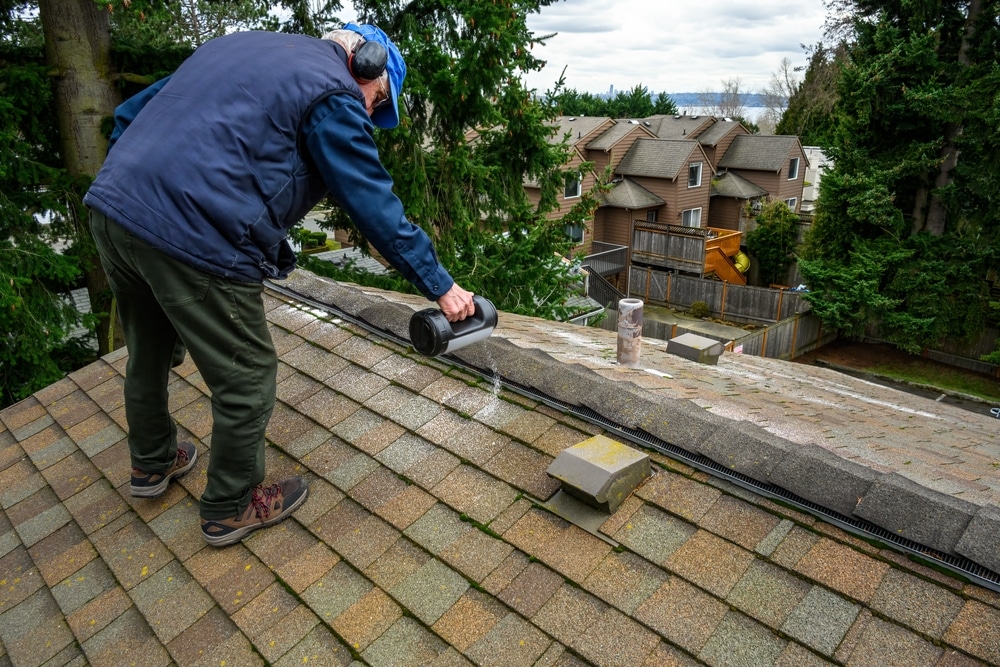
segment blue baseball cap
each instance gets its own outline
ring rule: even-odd
[[[372,121],[376,126],[387,129],[395,128],[399,123],[398,101],[406,74],[406,65],[398,48],[381,29],[374,25],[364,24],[347,23],[343,28],[360,34],[367,41],[373,41],[381,44],[386,50],[388,56],[386,66],[389,82],[389,93],[391,104],[378,109],[372,114]]]

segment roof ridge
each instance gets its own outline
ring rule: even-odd
[[[399,343],[356,326],[346,316],[369,315],[389,331],[405,330],[405,316],[423,300],[398,294],[390,304],[373,291],[320,282],[313,286],[336,298],[346,317],[318,313],[310,305],[267,292],[267,315],[280,356],[277,404],[268,431],[267,464],[270,475],[305,474],[313,481],[310,499],[289,520],[223,550],[205,547],[198,528],[196,498],[203,487],[205,459],[157,501],[128,498],[121,392],[127,352],[120,350],[0,414],[0,509],[15,512],[14,531],[39,531],[53,513],[32,525],[29,511],[51,490],[94,547],[93,566],[104,563],[122,592],[74,598],[94,613],[95,630],[76,639],[88,658],[132,628],[179,664],[193,663],[192,642],[216,653],[281,664],[323,650],[341,663],[381,664],[390,654],[417,664],[482,662],[499,653],[524,662],[641,663],[651,656],[711,664],[736,653],[766,661],[847,661],[852,654],[877,656],[881,637],[895,637],[894,650],[918,662],[930,660],[946,647],[989,662],[1000,659],[981,633],[1000,626],[1000,595],[969,585],[664,455],[650,451],[659,471],[600,527],[614,545],[543,509],[557,484],[544,471],[558,451],[604,429],[565,411],[502,388],[445,360],[423,358]],[[508,316],[497,330],[507,340],[464,348],[463,362],[498,364],[503,374],[597,407],[624,425],[670,435],[704,433],[703,447],[711,447],[717,417],[697,406],[656,419],[650,390],[664,379],[579,357],[556,377],[548,351],[518,348],[512,341],[528,342],[538,320]],[[169,400],[182,432],[202,448],[211,426],[209,398],[195,366],[188,360],[173,371]],[[9,463],[25,442],[54,469],[10,495],[11,482],[24,467]],[[0,621],[0,638],[11,657],[39,647]],[[597,332],[547,323],[582,349],[602,335]],[[71,486],[67,471],[90,462],[96,471],[81,489]],[[726,443],[753,442],[761,435],[744,426],[726,431]],[[134,610],[108,619],[95,613],[128,598]],[[41,623],[36,605],[15,605],[24,618]],[[68,549],[58,556],[68,569],[74,553]],[[284,620],[276,627],[266,621],[276,613]],[[572,386],[586,377],[592,390]]]

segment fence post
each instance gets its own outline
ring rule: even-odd
[[[789,360],[795,359],[796,353],[795,355],[797,340],[797,334],[799,326],[800,315],[795,315],[793,325],[793,330],[791,344],[791,348]]]
[[[775,315],[775,322],[781,321],[781,314],[783,301],[784,289],[780,289],[778,298],[777,307],[777,311]]]
[[[728,285],[729,284],[727,281],[723,281],[723,287],[722,291],[721,304],[720,319],[725,320],[726,301],[727,303]]]

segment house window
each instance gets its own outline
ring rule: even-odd
[[[687,227],[701,227],[701,218],[702,208],[695,208],[693,209],[689,209],[682,212],[682,226]]]
[[[702,171],[702,163],[693,163],[689,165],[688,187],[698,187],[701,185]]]
[[[582,175],[577,172],[573,173],[567,173],[565,176],[565,180],[564,197],[567,199],[581,197]]]
[[[586,227],[584,225],[565,225],[565,234],[577,245],[583,244]]]
[[[796,180],[798,176],[799,166],[799,158],[791,158],[789,165],[789,173],[788,180]]]
[[[656,222],[658,219],[658,212],[655,208],[646,212],[646,221],[652,222]]]
[[[796,211],[797,202],[797,198],[793,198],[785,199],[785,202],[791,211],[794,212]]]

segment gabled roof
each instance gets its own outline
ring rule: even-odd
[[[742,126],[740,122],[731,120],[722,119],[715,122],[712,126],[708,128],[696,137],[700,144],[707,146],[714,146],[720,141],[732,132],[739,132]],[[743,133],[748,134],[744,128]]]
[[[655,115],[640,119],[641,124],[649,128],[659,139],[695,139],[715,122],[715,117],[704,115],[685,115],[672,116],[664,115]]]
[[[611,118],[606,117],[562,116],[548,124],[555,127],[557,131],[549,138],[550,143],[560,143],[565,135],[570,134],[569,144],[574,145],[583,140],[590,138],[592,134],[599,130],[604,126],[615,123]]]
[[[120,665],[125,655],[150,665],[489,665],[784,665],[839,664],[971,665],[1000,663],[1000,593],[924,565],[893,546],[893,535],[946,546],[999,570],[996,420],[817,367],[728,353],[712,366],[664,353],[664,341],[643,340],[639,369],[616,365],[616,333],[502,313],[495,335],[446,359],[424,359],[402,342],[411,312],[428,306],[423,298],[342,285],[299,271],[263,295],[278,356],[278,403],[266,431],[268,475],[305,474],[311,483],[309,500],[289,519],[222,550],[206,547],[198,529],[197,503],[211,451],[211,397],[190,359],[172,371],[168,399],[182,436],[199,445],[196,468],[156,500],[130,498],[122,400],[127,349],[116,351],[0,413],[0,662],[16,665],[67,664]],[[558,484],[544,472],[560,452],[599,433],[652,456],[656,472],[610,516],[581,513],[574,524],[553,510]],[[865,518],[884,531],[862,540],[772,493],[788,487],[812,503]]]
[[[737,137],[721,159],[718,166],[722,168],[742,169],[777,172],[781,170],[798,146],[800,150],[798,137],[781,135],[742,135]]]
[[[628,178],[624,178],[609,191],[601,194],[603,205],[608,206],[633,210],[656,207],[665,204],[664,200]]]
[[[615,169],[616,173],[625,176],[637,176],[673,179],[685,168],[693,151],[700,150],[698,143],[694,141],[654,139],[638,139],[632,146]]]
[[[737,174],[732,172],[726,172],[716,177],[712,182],[712,196],[718,196],[731,197],[739,199],[750,199],[756,197],[766,196],[768,192]]]
[[[352,265],[358,269],[369,273],[378,274],[383,274],[388,272],[385,266],[370,255],[365,255],[359,247],[353,246],[353,247],[316,253],[312,256],[317,259],[330,262],[341,268]]]
[[[639,124],[628,121],[617,121],[616,124],[587,144],[585,149],[592,150],[596,150],[607,151],[614,147],[616,144],[633,132],[641,132],[644,137],[654,137],[653,133],[647,128]]]

